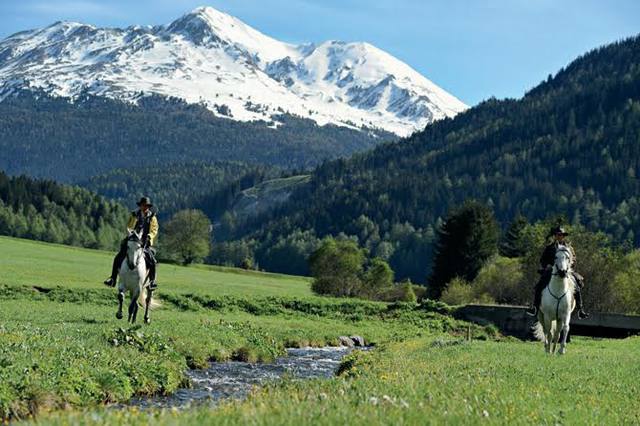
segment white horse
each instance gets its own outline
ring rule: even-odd
[[[545,351],[550,354],[555,353],[557,344],[560,340],[560,354],[564,354],[566,350],[566,344],[571,316],[576,304],[574,298],[575,282],[571,268],[573,259],[571,251],[565,245],[559,245],[557,250],[552,272],[552,277],[548,285],[543,291],[541,303],[538,315],[538,321],[534,327],[534,336],[545,344]]]
[[[140,234],[135,232],[130,232],[127,241],[127,257],[122,263],[119,274],[118,293],[118,298],[119,306],[116,316],[119,320],[123,318],[123,306],[125,291],[129,291],[130,302],[128,310],[128,322],[135,323],[139,306],[145,306],[144,323],[150,323],[149,312],[150,308],[158,307],[160,304],[152,300],[152,292],[148,290],[148,281],[149,271],[146,265],[143,243]]]

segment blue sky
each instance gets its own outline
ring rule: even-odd
[[[640,1],[634,0],[389,0],[100,0],[0,0],[0,39],[21,30],[44,26],[58,20],[73,20],[101,26],[126,26],[134,24],[165,24],[200,5],[208,5],[233,15],[265,33],[283,41],[296,42],[317,42],[329,39],[370,42],[404,61],[442,87],[471,105],[489,97],[520,97],[523,93],[579,55],[597,46],[632,35],[640,33]]]

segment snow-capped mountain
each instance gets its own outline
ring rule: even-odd
[[[201,103],[218,115],[242,121],[257,120],[273,121],[272,117],[285,112],[312,119],[321,125],[332,123],[341,126],[379,128],[401,135],[407,135],[435,120],[452,116],[466,109],[466,105],[399,60],[370,44],[329,41],[319,44],[291,45],[266,36],[235,18],[209,7],[200,7],[166,26],[136,26],[123,29],[100,28],[72,22],[59,22],[43,29],[20,32],[0,42],[0,101],[20,89],[39,89],[55,96],[75,98],[84,93],[109,97],[134,102],[142,96],[153,94],[176,97],[191,103]]]

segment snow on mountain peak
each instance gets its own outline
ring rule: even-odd
[[[438,119],[455,115],[467,108],[463,103],[396,58],[368,43],[329,41],[319,44],[294,45],[278,41],[252,28],[236,18],[210,7],[199,7],[165,26],[136,26],[123,29],[102,29],[74,22],[58,22],[44,29],[21,32],[0,42],[0,101],[15,90],[34,88],[57,96],[76,97],[81,93],[90,93],[135,102],[142,93],[176,97],[203,104],[216,114],[237,120],[277,120],[277,115],[285,112],[312,119],[320,125],[329,124],[359,128],[381,128],[400,135],[407,135]]]

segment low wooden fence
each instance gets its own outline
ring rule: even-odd
[[[458,308],[454,315],[458,318],[482,325],[495,324],[504,334],[526,339],[532,338],[531,329],[536,319],[526,314],[526,308],[521,306],[471,304]],[[600,337],[621,338],[640,333],[640,316],[603,313],[592,313],[590,318],[579,320],[575,314],[571,322],[570,334]]]

